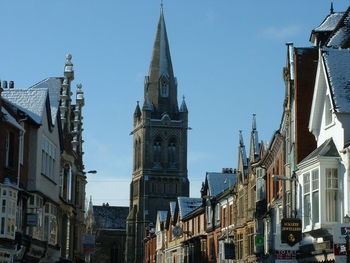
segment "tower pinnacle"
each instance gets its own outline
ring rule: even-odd
[[[331,3],[330,14],[333,14],[334,13],[333,2],[332,0]]]

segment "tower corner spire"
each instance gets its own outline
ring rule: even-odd
[[[334,12],[333,1],[331,1],[330,14],[333,14]]]

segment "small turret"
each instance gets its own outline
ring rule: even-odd
[[[183,96],[182,105],[181,103],[180,112],[183,113],[187,113],[188,111],[187,106],[185,100],[185,96]]]

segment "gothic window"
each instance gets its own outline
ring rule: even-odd
[[[161,160],[161,147],[162,141],[160,137],[157,137],[154,142],[153,149],[153,160],[155,164],[160,164]]]
[[[172,138],[169,143],[168,148],[168,160],[170,167],[175,167],[176,165],[176,142],[174,138]]]
[[[169,84],[167,80],[168,79],[162,78],[160,82],[160,89],[161,97],[168,97],[169,93]]]
[[[137,157],[138,161],[137,164],[137,168],[140,168],[141,164],[141,141],[139,138],[137,146]]]
[[[134,143],[134,170],[136,170],[137,166],[137,150],[138,142],[137,139]]]

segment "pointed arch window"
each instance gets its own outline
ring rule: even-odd
[[[161,161],[161,149],[162,141],[160,137],[157,137],[154,142],[153,147],[153,160],[156,165],[158,164],[159,165]]]
[[[138,161],[137,164],[137,168],[140,168],[141,166],[141,140],[139,137],[138,141],[137,152],[137,157]]]
[[[170,167],[176,167],[176,142],[175,138],[173,138],[169,141],[168,148],[168,160]]]
[[[169,95],[169,84],[168,80],[164,77],[163,76],[160,80],[160,91],[161,97],[168,97]]]

